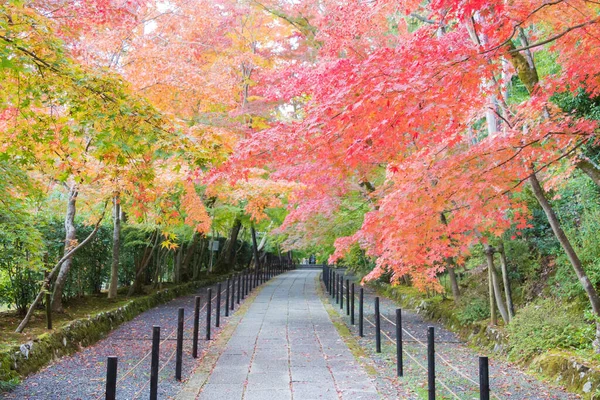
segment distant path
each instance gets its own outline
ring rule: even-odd
[[[118,375],[117,398],[125,400],[140,399],[147,399],[149,395],[150,357],[143,358],[151,351],[151,334],[153,325],[161,326],[160,369],[158,392],[159,400],[175,396],[185,384],[174,379],[176,339],[177,313],[180,306],[185,309],[185,325],[182,375],[184,379],[191,374],[198,361],[191,357],[194,299],[196,295],[202,296],[202,307],[206,304],[207,288],[201,288],[193,295],[181,297],[147,311],[114,330],[104,339],[70,356],[64,357],[52,363],[40,371],[27,377],[15,390],[9,393],[0,394],[0,399],[51,400],[85,400],[104,399],[104,391],[107,356],[118,356]],[[200,331],[199,354],[206,347],[205,334],[206,312],[204,308],[200,315]],[[217,300],[213,300],[213,332],[217,333],[218,329],[214,327],[214,305]],[[225,300],[222,296],[222,321],[224,322],[224,308]],[[216,294],[216,284],[212,286],[213,299]],[[221,289],[225,290],[224,283]]]
[[[380,399],[372,380],[358,363],[336,329],[316,292],[318,269],[301,269],[282,274],[267,283],[251,305],[229,340],[214,367],[198,396],[202,400],[235,399],[254,400],[280,400],[295,399],[300,400],[323,399]]]
[[[405,376],[399,379],[395,379],[395,344],[382,334],[383,353],[375,353],[375,329],[371,324],[374,320],[374,300],[376,293],[370,288],[365,288],[364,301],[364,314],[365,318],[364,329],[365,337],[359,341],[369,351],[370,355],[381,368],[387,369],[388,377],[406,388],[418,393],[423,397],[427,388],[427,372],[420,366],[427,367],[427,326],[435,326],[436,374],[439,380],[435,391],[445,399],[472,399],[479,398],[478,385],[478,354],[474,349],[470,348],[452,332],[446,329],[440,324],[428,321],[420,315],[408,310],[402,310],[404,334],[404,356]],[[580,397],[540,381],[507,362],[490,358],[490,386],[493,394],[491,399],[564,400],[579,399]],[[395,342],[395,309],[399,307],[390,299],[380,297],[381,328]],[[355,295],[356,325],[352,326],[346,311],[346,299],[344,290],[344,307],[342,311],[334,298],[328,296],[329,300],[350,329],[358,337],[358,303],[359,285],[355,284]],[[349,274],[344,277],[344,285],[347,278],[352,282],[353,276]],[[409,353],[415,360],[411,359]]]

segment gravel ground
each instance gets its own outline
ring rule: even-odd
[[[178,309],[183,306],[185,315],[182,378],[187,379],[195,368],[200,359],[192,359],[193,315],[195,296],[202,296],[199,336],[199,357],[206,346],[206,307],[207,287],[198,290],[195,294],[179,298],[145,312],[111,332],[106,338],[87,348],[73,355],[59,359],[38,372],[27,377],[19,386],[9,393],[0,394],[0,399],[57,400],[84,400],[104,399],[106,360],[108,356],[118,356],[117,398],[130,400],[149,397],[150,357],[152,328],[155,324],[161,327],[161,336],[158,393],[160,399],[173,398],[183,387],[185,383],[175,380],[175,360],[176,336]],[[216,284],[211,286],[213,295],[212,330],[213,335],[217,334],[219,329],[214,327],[215,322]],[[222,292],[221,325],[228,319],[224,317],[225,293],[225,284],[222,284]]]
[[[386,379],[391,383],[401,382],[402,385],[424,398],[427,396],[427,330],[429,326],[435,327],[436,375],[436,393],[439,399],[479,399],[478,353],[464,343],[453,333],[446,329],[440,324],[425,320],[422,316],[407,310],[402,310],[404,362],[404,377],[396,379],[396,362],[395,327],[391,321],[395,322],[395,309],[399,307],[393,301],[380,296],[380,303],[382,338],[382,353],[375,353],[375,342],[374,313],[374,302],[375,292],[369,288],[365,288],[364,297],[364,337],[358,340],[381,370],[385,371]],[[511,364],[502,360],[489,358],[491,399],[547,400],[556,399],[565,400],[577,399],[581,397],[540,381]],[[336,302],[329,294],[328,298],[352,332],[358,335],[358,303],[359,285],[356,284],[355,302],[356,324],[352,326],[346,310],[345,289],[343,311]],[[352,283],[352,276],[348,275],[343,279],[349,278]]]

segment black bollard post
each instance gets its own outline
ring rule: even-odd
[[[403,347],[402,338],[402,324],[401,309],[396,309],[396,343],[397,347],[396,351],[397,359],[397,376],[402,378],[403,374],[403,356],[402,351],[403,353],[402,345]]]
[[[346,314],[349,315],[350,315],[350,288],[349,279],[346,279]]]
[[[428,345],[427,349],[428,361],[428,400],[435,400],[435,360],[434,337],[434,327],[428,327]]]
[[[379,297],[375,297],[375,302],[374,306],[375,314],[375,318],[376,340],[376,351],[377,353],[381,353],[381,329],[380,316]]]
[[[159,359],[160,333],[160,326],[153,326],[152,340],[151,361],[150,386],[150,400],[157,400],[158,396],[157,395],[158,381]]]
[[[334,281],[335,283],[334,276],[334,272],[332,268],[330,271],[330,281],[329,286],[330,284],[330,295],[333,295],[334,293]]]
[[[230,287],[230,278],[228,278],[226,284],[226,295],[225,312],[225,316],[228,317],[229,315],[229,305]]]
[[[237,299],[237,303],[239,306],[240,302],[240,299],[242,290],[241,279],[241,273],[238,273],[238,280],[237,278],[238,284]]]
[[[241,284],[240,286],[241,300],[244,300],[246,292],[245,287],[246,277],[244,272],[242,270],[241,275]]]
[[[212,302],[212,288],[208,288],[207,303],[206,325],[206,340],[211,340],[211,324]],[[238,292],[239,294],[239,289]]]
[[[109,356],[107,359],[107,366],[106,385],[105,400],[115,400],[116,398],[117,369],[118,358],[114,356]]]
[[[194,317],[193,328],[193,333],[192,354],[193,358],[198,358],[198,348],[199,326],[199,317],[201,298],[198,296],[196,296],[195,299]]]
[[[340,309],[342,309],[343,311],[344,297],[344,284],[343,275],[341,275],[340,278],[339,285],[340,305]]]
[[[250,292],[250,284],[251,276],[249,270],[245,271],[246,281],[245,285],[246,289],[246,296],[248,296]]]
[[[221,289],[222,291],[221,283],[218,283],[217,286],[216,307],[215,326],[218,327],[220,326],[221,303]]]
[[[183,344],[184,322],[184,308],[179,308],[178,313],[177,341],[176,346],[176,371],[175,376],[176,380],[181,381],[182,377],[182,362]]]
[[[332,299],[336,297],[337,293],[336,284],[337,279],[337,275],[334,271],[332,274],[332,294],[331,292]]]
[[[52,321],[51,300],[51,294],[46,292],[45,297],[45,307],[47,323],[47,328],[48,330],[52,330]]]
[[[231,282],[231,299],[230,308],[233,312],[234,309],[235,299],[235,283],[236,279],[235,275],[234,275]]]
[[[490,400],[489,374],[489,364],[488,357],[479,357],[479,371],[480,393],[480,400]]]
[[[351,296],[350,294],[351,302],[351,310],[350,314],[351,318],[351,324],[354,325],[355,323],[355,285],[353,282],[351,285]]]
[[[241,274],[241,299],[244,300],[246,295],[246,276],[244,271],[242,271]]]
[[[339,277],[336,273],[336,278],[335,276],[336,282],[336,291],[335,296],[336,300],[336,304],[338,304],[340,299],[339,300],[340,287],[339,289],[340,284]]]
[[[364,313],[364,290],[361,286],[359,293],[359,335],[360,337],[364,337],[364,317],[363,319]]]
[[[246,271],[244,272],[245,276],[245,293],[247,297],[249,293],[249,286],[250,276],[248,271]]]

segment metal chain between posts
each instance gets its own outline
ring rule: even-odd
[[[158,371],[158,375],[164,369],[176,354],[177,350],[176,348],[170,355],[168,359],[167,360]],[[139,396],[144,390],[148,385],[149,382],[146,382],[134,396],[132,399],[133,400],[137,399]],[[198,310],[201,311],[208,306],[208,301],[203,307]],[[217,294],[211,298],[211,303],[217,298]],[[168,338],[168,337],[162,341],[161,344],[165,342]],[[227,290],[227,289],[221,291],[221,294]],[[136,366],[140,364],[142,360],[135,365]],[[193,317],[194,316],[190,316],[186,321]],[[173,334],[171,333],[172,334],[168,336],[170,337]],[[102,396],[98,397],[101,398]],[[175,331],[177,330],[176,328]]]
[[[195,317],[197,320],[199,312],[207,308],[209,311],[207,321],[210,325],[210,310],[215,299],[218,301],[223,293],[227,293],[227,299],[229,299],[229,281],[225,290],[217,290],[216,296],[210,296],[212,290],[212,286],[208,288],[210,301],[207,301],[201,308],[195,307],[194,312],[191,316],[185,319],[183,317],[183,308],[179,308],[179,314],[177,326],[166,338],[159,342],[160,334],[160,327],[156,326],[153,329],[153,345],[151,350],[147,353],[131,368],[122,376],[118,380],[116,371],[117,357],[108,357],[107,377],[105,393],[97,397],[96,400],[100,400],[103,396],[108,400],[113,400],[116,395],[116,390],[117,384],[121,382],[137,369],[141,364],[146,359],[177,332],[178,336],[177,345],[161,368],[154,372],[155,366],[151,364],[151,379],[145,383],[132,398],[132,400],[136,399],[146,388],[150,384],[152,386],[157,385],[160,372],[168,365],[175,355],[179,355],[176,370],[177,379],[181,379],[181,365],[180,355],[182,351],[183,331],[186,322]],[[241,291],[248,295],[253,288],[248,282],[249,276],[246,276],[244,280],[244,287],[238,287],[238,305]],[[272,269],[270,274],[259,283],[264,283],[277,275],[279,270]],[[235,280],[235,276],[232,282],[232,294],[231,309],[234,310],[233,287]],[[222,282],[216,283],[217,289],[221,289]],[[207,337],[210,338],[210,331],[207,331]],[[240,276],[238,273],[238,285],[240,282]],[[217,309],[219,309],[220,304],[217,304]],[[284,272],[283,266],[280,272]],[[217,319],[221,316],[219,312]],[[196,303],[199,301],[197,296]]]
[[[481,384],[464,374],[453,365],[443,356],[436,352],[435,356],[439,357],[441,361],[449,367],[460,376],[477,386]],[[427,345],[413,335],[402,326],[402,330],[416,342],[427,349]],[[405,353],[426,372],[428,370],[416,360],[404,347],[401,352]],[[449,391],[452,395],[459,399],[460,399],[441,379],[437,378],[437,379],[445,389]],[[359,326],[362,319],[366,320],[371,325],[376,328],[376,324],[372,322],[367,318],[363,316],[359,317]],[[383,314],[380,314],[380,316],[395,327],[397,325]],[[490,395],[498,400],[502,399],[488,388]],[[387,333],[382,330],[383,335],[391,342],[395,343]],[[359,298],[359,307],[364,302],[360,302],[360,296],[356,296],[353,292],[353,297]],[[342,288],[340,288],[342,293],[345,287],[342,280]],[[363,293],[363,288],[360,288]]]
[[[134,372],[140,365],[144,361],[152,354],[152,350],[148,351],[138,362],[116,381],[117,385]],[[177,331],[177,327],[172,330],[168,336],[160,342],[160,346],[161,346],[174,335]],[[95,398],[95,400],[99,400],[103,398],[105,394],[102,394]],[[195,316],[192,315],[184,320],[184,323],[187,322]],[[202,311],[208,305],[206,304],[199,310]],[[216,295],[211,298],[211,302],[216,299]],[[175,350],[169,359],[170,360],[177,350]],[[133,398],[134,400],[137,396],[137,393]],[[145,383],[144,388],[148,385]],[[162,371],[162,368],[159,370]]]

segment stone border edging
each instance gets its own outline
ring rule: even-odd
[[[211,285],[227,277],[227,275],[219,275],[202,280],[190,282],[162,290],[150,295],[134,299],[125,305],[111,311],[101,312],[90,318],[83,318],[75,320],[62,327],[40,335],[35,339],[20,346],[14,346],[10,349],[0,352],[0,393],[2,388],[11,386],[12,382],[37,371],[45,366],[53,360],[72,354],[103,339],[106,335],[123,323],[131,320],[142,313],[159,305],[164,304],[178,297],[193,293],[199,288]]]
[[[505,356],[504,348],[506,343],[506,337],[503,329],[483,324],[474,323],[461,326],[456,320],[455,316],[444,309],[434,302],[412,296],[408,293],[393,295],[389,293],[390,285],[378,283],[368,285],[380,295],[400,304],[404,308],[408,308],[427,319],[440,323],[449,330],[455,333],[469,345],[487,351]],[[591,366],[575,354],[563,349],[545,352],[521,364],[536,375],[548,381],[553,385],[562,386],[569,391],[580,395],[585,399],[594,399],[599,398],[600,388],[600,370]]]

